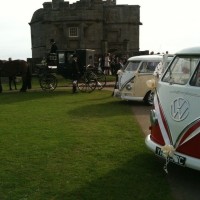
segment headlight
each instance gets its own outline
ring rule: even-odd
[[[156,83],[155,79],[151,79],[151,80],[146,81],[147,87],[151,89],[155,89],[156,87]]]
[[[131,82],[130,84],[129,82],[126,86],[127,91],[128,90],[131,90],[132,88]]]

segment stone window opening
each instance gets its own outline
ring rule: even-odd
[[[78,27],[69,27],[69,37],[78,37]]]

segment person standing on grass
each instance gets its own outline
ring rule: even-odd
[[[104,74],[107,75],[111,75],[110,59],[110,55],[111,54],[107,53],[104,58]]]
[[[80,74],[80,71],[77,60],[78,59],[76,54],[73,55],[72,66],[72,93],[77,93],[77,82],[79,78]]]
[[[114,90],[111,96],[114,96],[115,91],[114,93],[115,89],[119,88],[118,87],[118,71],[122,69],[123,69],[123,63],[122,59],[117,57],[116,59],[115,70],[115,75],[116,79],[115,80]]]

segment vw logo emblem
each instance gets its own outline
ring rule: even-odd
[[[171,105],[171,117],[176,121],[181,121],[183,120],[188,116],[189,112],[189,105],[188,101],[184,100],[186,99],[180,98],[178,98],[174,100]]]

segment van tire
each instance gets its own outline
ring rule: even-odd
[[[152,106],[154,101],[154,91],[148,91],[144,98],[145,105],[146,104],[150,106]]]

